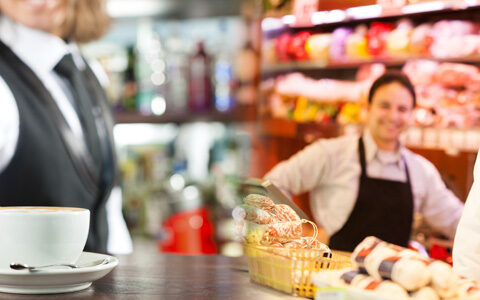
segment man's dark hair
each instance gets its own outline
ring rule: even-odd
[[[413,98],[413,107],[417,106],[416,105],[416,96],[414,87],[408,77],[404,73],[397,71],[388,71],[381,76],[375,80],[370,89],[368,97],[368,103],[371,103],[374,95],[377,90],[382,86],[392,83],[396,82],[403,86],[409,91]]]

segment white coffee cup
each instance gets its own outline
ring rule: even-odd
[[[79,208],[55,207],[0,207],[0,268],[9,268],[10,262],[21,263],[35,266],[64,263],[69,264],[75,263],[80,256],[84,248],[89,233],[90,210]]]

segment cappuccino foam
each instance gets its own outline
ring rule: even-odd
[[[7,214],[14,213],[12,214],[21,213],[19,214],[26,213],[26,214],[33,213],[55,213],[76,212],[81,212],[87,210],[82,208],[60,207],[0,207],[0,214],[9,213]]]

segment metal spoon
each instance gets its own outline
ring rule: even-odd
[[[56,264],[40,266],[30,266],[25,264],[17,263],[12,263],[10,264],[10,268],[16,270],[22,270],[26,269],[30,271],[36,271],[40,269],[54,267],[62,266],[69,267],[73,269],[80,268],[95,266],[97,266],[109,263],[111,261],[107,258],[106,258],[102,260],[97,260],[86,264],[80,265],[81,266],[74,264]]]

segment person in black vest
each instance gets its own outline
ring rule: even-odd
[[[421,213],[429,224],[449,238],[453,239],[464,205],[445,185],[436,169],[429,161],[405,148],[400,141],[400,135],[410,124],[416,101],[414,88],[409,80],[404,74],[397,72],[387,72],[373,83],[368,96],[369,105],[366,126],[361,136],[346,136],[330,139],[322,139],[310,145],[286,161],[282,162],[272,169],[265,177],[287,192],[296,194],[310,192],[310,203],[315,220],[322,225],[330,236],[330,248],[351,252],[364,237],[372,235],[397,245],[408,246],[414,213]]]
[[[0,206],[63,206],[88,208],[91,213],[90,231],[85,250],[90,251],[120,253],[127,253],[132,250],[131,241],[121,213],[121,192],[117,186],[117,168],[112,130],[113,122],[104,90],[89,65],[80,54],[76,43],[84,43],[100,37],[106,30],[109,21],[105,11],[105,1],[95,0],[0,0]]]

